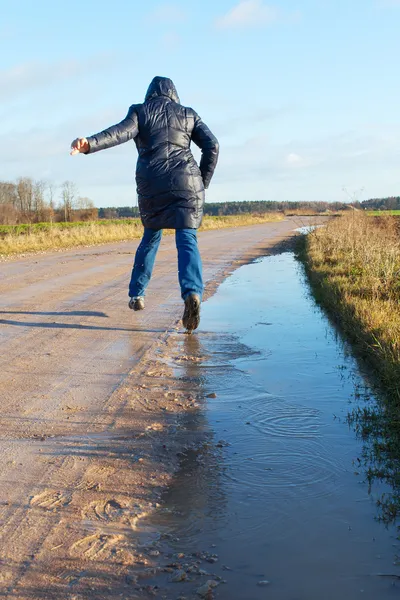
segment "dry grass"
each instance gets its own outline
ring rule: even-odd
[[[304,216],[302,217],[315,216],[325,215],[328,213],[319,212],[310,208],[311,209],[285,209],[283,213],[287,216],[297,216],[299,217]]]
[[[354,212],[337,219],[331,220],[325,228],[318,229],[307,237],[305,251],[303,257],[316,297],[353,344],[357,354],[373,368],[374,380],[377,384],[377,391],[381,391],[382,402],[368,402],[368,398],[360,397],[361,403],[356,402],[348,416],[348,421],[363,440],[362,462],[369,485],[378,482],[377,493],[381,482],[385,482],[387,491],[376,499],[380,518],[387,523],[395,523],[400,515],[400,286],[400,245],[399,220],[395,217],[373,218],[359,212]],[[354,395],[356,401],[360,394],[356,391]]]
[[[248,214],[220,216],[205,216],[202,225],[201,230],[211,230],[231,227],[235,227],[252,225],[283,220],[284,216],[282,213],[269,213],[257,215],[248,213]]]
[[[379,376],[396,396],[400,399],[400,239],[397,219],[392,217],[372,218],[359,212],[354,212],[330,221],[325,228],[318,229],[308,236],[307,245],[307,262],[313,282],[317,285],[319,298],[357,345],[359,352],[373,364]]]
[[[105,226],[100,225],[95,222],[91,222],[84,226],[68,229],[61,229],[55,226],[48,231],[37,231],[24,235],[18,235],[10,234],[0,239],[0,255],[7,256],[14,254],[19,254],[49,250],[114,242],[124,240],[139,238],[142,233],[142,227],[139,220],[133,220],[128,224],[124,222],[118,225],[112,224]]]
[[[142,236],[143,228],[138,218],[130,221],[124,220],[119,223],[112,222],[106,224],[99,222],[90,222],[82,226],[65,229],[58,228],[56,225],[47,231],[36,231],[32,233],[21,235],[7,234],[0,241],[0,256],[5,257],[17,254],[21,254],[81,246],[85,246],[137,239]],[[270,213],[262,216],[249,214],[220,217],[205,216],[201,230],[208,230],[251,225],[281,220],[284,215],[277,213]],[[164,233],[172,233],[167,229]]]

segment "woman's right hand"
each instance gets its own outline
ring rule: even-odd
[[[73,155],[80,153],[88,153],[90,148],[89,144],[86,138],[77,138],[72,142],[71,146],[71,150],[70,154]]]

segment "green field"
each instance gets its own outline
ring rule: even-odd
[[[128,218],[124,219],[104,219],[93,221],[60,222],[54,223],[46,222],[29,224],[7,225],[0,225],[0,237],[4,237],[8,235],[18,236],[19,235],[28,235],[43,232],[47,232],[57,230],[61,231],[87,227],[94,224],[100,227],[108,227],[111,225],[115,225],[119,226],[126,225],[136,228],[141,228],[141,223],[140,219],[133,219]]]
[[[400,216],[400,210],[385,210],[379,211],[381,210],[377,210],[373,211],[367,211],[367,214],[370,216],[388,216],[386,215],[395,216]]]

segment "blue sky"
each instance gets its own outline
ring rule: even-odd
[[[136,201],[134,178],[136,151],[133,142],[92,156],[69,157],[69,145],[74,137],[90,135],[122,119],[130,104],[141,102],[154,74],[173,78],[184,105],[193,106],[221,141],[221,153],[216,175],[206,197],[208,201],[259,199],[282,200],[343,200],[352,195],[362,198],[400,194],[400,80],[398,76],[400,51],[400,0],[234,0],[169,2],[125,0],[70,0],[67,4],[44,0],[0,0],[0,180],[12,180],[22,175],[62,183],[66,178],[77,183],[80,195],[91,197],[97,206],[134,205]]]

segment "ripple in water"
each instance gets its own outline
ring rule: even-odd
[[[319,411],[302,405],[289,403],[282,399],[278,399],[271,395],[259,395],[258,397],[246,398],[246,402],[249,406],[250,419],[253,427],[262,433],[270,437],[284,437],[313,438],[320,434],[320,428]]]
[[[196,424],[185,423],[194,432],[198,426],[207,436],[207,443],[197,450],[191,450],[182,458],[181,467],[164,499],[165,512],[158,515],[157,525],[161,532],[173,535],[175,541],[168,542],[166,552],[192,553],[199,550],[218,553],[218,563],[201,565],[207,572],[206,579],[220,577],[228,582],[216,588],[214,597],[223,600],[331,600],[362,597],[366,600],[387,599],[396,596],[395,580],[371,575],[377,573],[398,574],[398,568],[393,564],[396,535],[375,521],[374,506],[368,495],[368,486],[355,472],[355,460],[360,452],[360,444],[344,422],[333,415],[345,415],[356,381],[362,381],[354,361],[344,352],[329,325],[305,291],[297,265],[291,254],[266,259],[238,270],[203,307],[202,323],[209,329],[185,340],[177,335],[170,356],[190,358],[172,361],[178,378],[192,384],[191,392],[205,399],[210,392],[216,392],[204,404]],[[194,597],[201,582],[195,579],[182,586],[182,597]],[[174,599],[179,595],[175,585],[167,583],[165,598]],[[344,377],[338,366],[344,364],[353,377]],[[271,581],[267,588],[256,586],[261,579]]]

